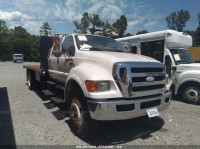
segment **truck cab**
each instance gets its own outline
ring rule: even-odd
[[[155,32],[128,37],[116,39],[126,47],[131,50],[132,53],[135,53],[148,56],[154,58],[158,60],[166,65],[166,71],[169,78],[169,83],[168,88],[170,88],[174,91],[175,95],[180,94],[182,95],[183,99],[187,102],[195,104],[200,103],[200,69],[200,64],[196,63],[190,53],[188,48],[192,46],[192,37],[183,32],[179,32],[171,30],[165,30],[163,31]]]
[[[44,51],[43,45],[51,44],[48,54],[48,58],[44,56],[40,66],[40,70],[36,72],[36,66],[25,66],[29,72],[27,74],[35,73],[29,76],[36,77],[28,82],[35,80],[39,81],[43,80],[47,80],[46,77],[50,80],[64,86],[64,95],[63,102],[67,104],[68,109],[73,132],[83,138],[87,136],[94,131],[98,122],[99,121],[122,120],[145,116],[153,117],[159,115],[159,112],[169,107],[171,100],[171,92],[166,89],[166,74],[164,64],[152,58],[140,55],[133,55],[127,52],[121,44],[115,40],[105,37],[95,35],[79,34],[74,34],[70,35],[59,35],[52,37],[47,37],[52,40],[45,40],[41,39],[41,50]]]

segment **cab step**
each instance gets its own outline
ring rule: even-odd
[[[44,91],[42,91],[44,95],[45,93],[45,96],[54,96],[54,95],[51,91],[47,90],[43,90]]]
[[[65,88],[64,84],[57,83],[52,81],[46,81],[47,85],[51,88],[55,88],[59,90],[64,91]]]
[[[52,112],[51,112],[55,117],[57,120],[61,120],[65,119],[66,115],[66,112],[62,111],[54,111]]]
[[[65,87],[62,85],[56,85],[55,88],[60,89],[58,90],[64,91]]]
[[[52,97],[49,99],[57,104],[64,104],[65,103],[63,99],[56,97]]]
[[[56,83],[52,81],[46,81],[47,84],[52,86],[56,85]]]
[[[56,107],[55,103],[51,102],[47,102],[49,103],[43,103],[46,108],[48,109],[52,109]]]

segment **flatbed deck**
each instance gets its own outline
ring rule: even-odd
[[[22,67],[29,69],[39,71],[41,70],[40,65],[25,65]]]

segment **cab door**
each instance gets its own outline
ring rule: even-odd
[[[59,59],[61,51],[60,46],[61,48],[61,44],[60,40],[61,41],[60,37],[54,37],[53,41],[53,45],[50,53],[49,54],[48,64],[49,68],[49,74],[52,79],[59,81],[60,77],[61,77],[61,73],[60,73],[58,68],[59,64]]]
[[[58,70],[62,73],[60,77],[60,79],[64,84],[70,71],[74,66],[74,60],[75,50],[74,41],[72,36],[69,36],[65,38],[62,45],[62,54],[60,58],[59,56],[59,61]]]

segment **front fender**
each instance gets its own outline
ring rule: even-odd
[[[85,97],[92,98],[98,98],[96,99],[105,98],[109,98],[122,97],[122,95],[117,86],[112,76],[112,70],[109,72],[105,69],[96,65],[91,64],[83,65],[85,64],[74,67],[73,70],[72,68],[68,76],[66,82],[66,86],[68,82],[71,79],[77,82],[81,88],[83,92]],[[88,92],[85,86],[85,82],[86,80],[99,81],[110,81],[110,89],[109,91],[99,92]]]
[[[200,83],[200,71],[192,70],[190,71],[186,71],[181,73],[177,79],[177,83],[175,87],[175,94],[179,93],[178,92],[179,87],[183,84],[187,82],[196,82]]]

